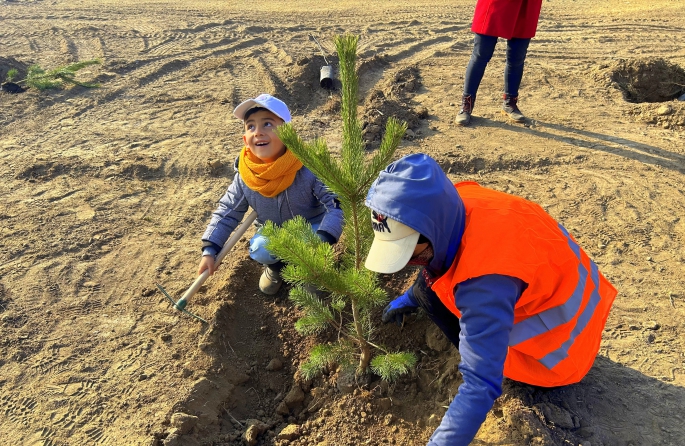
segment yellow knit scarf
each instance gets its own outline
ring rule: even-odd
[[[303,166],[293,153],[286,149],[285,153],[276,160],[267,164],[261,160],[246,147],[244,147],[241,152],[239,162],[239,172],[242,179],[248,187],[266,197],[274,197],[280,193],[292,184],[298,170]]]

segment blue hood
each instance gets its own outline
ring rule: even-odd
[[[465,209],[462,201],[453,184],[447,177],[435,160],[424,154],[410,154],[391,164],[381,172],[370,188],[365,203],[367,207],[402,223],[417,231],[429,239],[434,251],[434,256],[430,263],[429,268],[433,274],[442,275],[451,265],[458,249],[464,229],[465,221]]]

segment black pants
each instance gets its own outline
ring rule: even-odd
[[[426,285],[425,274],[431,275],[426,270],[422,270],[419,274],[413,286],[413,293],[416,300],[420,307],[425,311],[428,316],[442,331],[445,335],[454,345],[458,350],[459,344],[460,325],[458,317],[445,306],[435,292]]]

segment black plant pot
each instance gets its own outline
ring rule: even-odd
[[[11,82],[5,82],[0,85],[0,91],[15,94],[25,92],[23,91],[27,90],[18,84]]]

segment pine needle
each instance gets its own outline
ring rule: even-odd
[[[400,352],[383,355],[376,355],[371,362],[371,369],[385,380],[390,382],[394,381],[402,375],[407,373],[416,365],[417,359],[414,354],[405,352]]]

